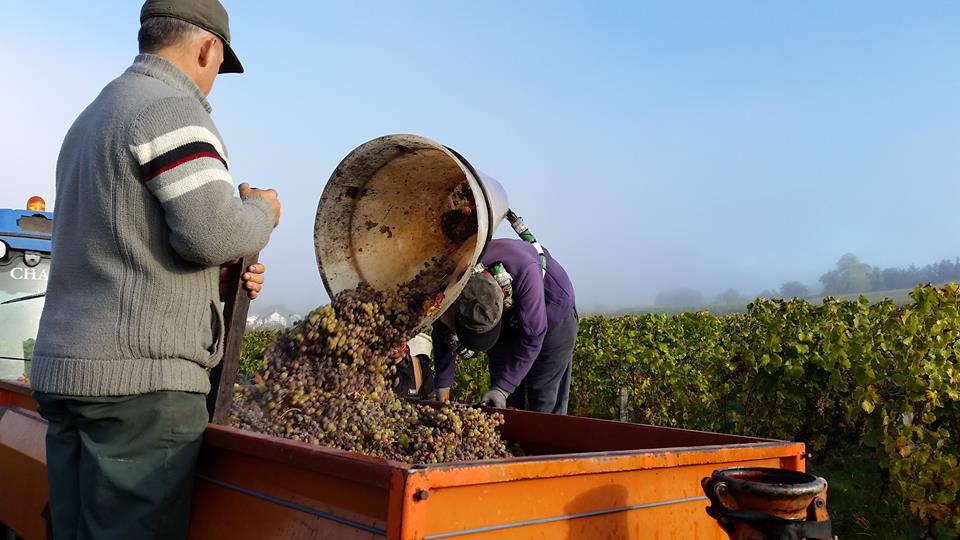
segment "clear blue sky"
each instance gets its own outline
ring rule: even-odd
[[[660,289],[688,284],[709,296],[731,286],[751,295],[793,279],[811,284],[846,251],[878,266],[922,264],[959,255],[957,202],[960,198],[960,3],[944,1],[694,2],[260,2],[227,0],[235,47],[248,73],[220,77],[211,96],[215,119],[229,146],[234,178],[279,190],[285,213],[264,258],[270,279],[259,309],[278,303],[297,311],[326,301],[314,262],[311,231],[318,198],[334,166],[355,146],[381,134],[404,132],[427,136],[454,148],[505,186],[516,209],[574,278],[581,307],[646,305]],[[76,115],[135,56],[139,1],[72,2],[0,0],[0,61],[2,110],[0,206],[18,206],[33,192],[52,200],[54,164],[63,134]]]

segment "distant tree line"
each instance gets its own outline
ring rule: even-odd
[[[819,279],[823,286],[822,290],[818,292],[798,281],[789,281],[782,284],[779,290],[767,289],[755,296],[765,298],[805,298],[816,296],[838,295],[911,288],[920,283],[930,283],[939,284],[952,281],[960,281],[960,257],[952,261],[946,260],[920,267],[914,265],[904,268],[889,267],[884,269],[861,262],[857,256],[848,252],[840,258],[834,268],[822,275]],[[704,296],[700,291],[688,288],[676,288],[659,292],[655,298],[655,305],[662,307],[692,307],[705,305]],[[736,289],[731,288],[719,293],[714,299],[711,305],[722,306],[745,305],[754,298],[744,294]]]
[[[874,267],[861,262],[855,255],[849,253],[842,256],[834,269],[829,271],[819,278],[823,286],[822,295],[853,294],[865,292],[910,288],[920,283],[932,283],[937,284],[952,281],[960,281],[960,257],[953,261],[945,260],[918,268],[914,265],[904,268],[891,267],[887,268]]]

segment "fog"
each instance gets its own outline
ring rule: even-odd
[[[338,162],[361,142],[389,133],[419,133],[451,147],[505,186],[512,206],[572,276],[581,312],[627,311],[652,306],[661,292],[682,287],[699,292],[705,305],[730,288],[748,298],[795,280],[817,295],[824,276],[846,252],[877,268],[921,266],[960,256],[957,174],[960,138],[960,4],[933,1],[916,10],[897,2],[845,2],[841,3],[674,3],[659,5],[523,2],[376,4],[357,6],[292,2],[264,14],[259,3],[229,2],[234,45],[248,73],[219,77],[211,97],[215,120],[229,147],[233,178],[278,190],[283,204],[282,221],[261,258],[268,266],[267,289],[251,310],[301,313],[326,301],[313,254],[313,219],[324,184]],[[136,54],[137,5],[122,1],[67,6],[51,1],[9,5],[0,24],[0,67],[7,82],[0,86],[6,128],[0,133],[1,207],[21,207],[29,195],[42,194],[54,208],[54,168],[60,141],[75,116]]]

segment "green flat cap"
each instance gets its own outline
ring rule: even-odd
[[[142,7],[140,17],[141,24],[146,20],[153,17],[168,17],[178,19],[199,27],[217,36],[224,43],[224,60],[218,73],[243,73],[244,69],[231,46],[228,15],[224,7],[216,0],[147,0]]]
[[[455,331],[460,342],[467,348],[473,351],[486,351],[494,346],[498,340],[501,332],[503,312],[503,292],[495,278],[486,271],[472,275],[458,298],[457,316],[455,320]]]

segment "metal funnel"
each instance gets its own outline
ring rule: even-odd
[[[507,194],[497,181],[479,172],[458,153],[432,140],[414,135],[388,135],[364,143],[347,155],[334,171],[321,196],[315,221],[314,240],[318,266],[325,288],[331,296],[365,282],[380,290],[392,290],[430,269],[442,269],[422,284],[426,294],[444,294],[439,307],[421,316],[421,327],[432,323],[458,296],[508,208]]]

